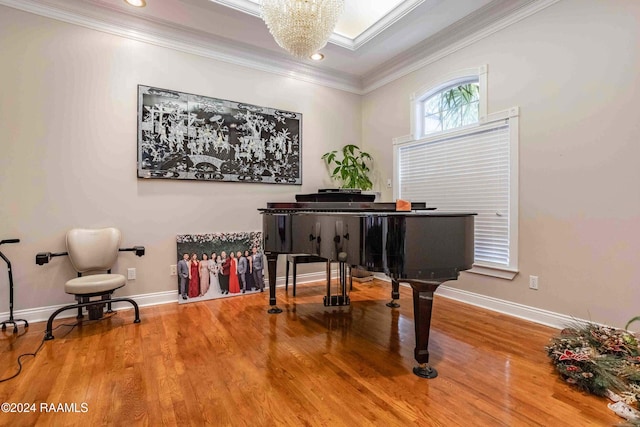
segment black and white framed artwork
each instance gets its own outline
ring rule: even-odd
[[[289,184],[302,185],[301,156],[301,136],[302,114],[265,107],[152,87],[138,85],[138,157],[137,162],[138,178],[151,178]]]

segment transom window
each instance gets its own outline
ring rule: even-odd
[[[445,130],[454,129],[479,122],[479,83],[477,78],[472,81],[461,83],[457,83],[439,91],[427,97],[422,103],[422,110],[424,115],[423,129],[425,135]]]

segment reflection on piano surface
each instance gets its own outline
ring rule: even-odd
[[[277,258],[279,254],[301,253],[319,256],[340,263],[342,268],[347,265],[375,272],[385,272],[392,280],[391,307],[397,306],[396,301],[399,297],[399,281],[412,285],[413,293],[416,346],[413,354],[419,365],[413,370],[416,375],[428,378],[437,376],[436,370],[428,365],[428,344],[433,294],[437,287],[445,281],[457,279],[459,272],[471,268],[474,258],[474,214],[440,212],[426,208],[424,204],[412,204],[412,211],[395,212],[395,203],[353,202],[313,202],[269,203],[266,209],[261,209],[263,216],[264,249],[268,264],[270,299],[270,313],[282,312],[277,306],[275,289]],[[342,299],[326,295],[325,305],[348,304],[347,287],[343,280],[341,284]]]

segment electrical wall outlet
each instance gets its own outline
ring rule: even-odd
[[[392,188],[392,181],[389,177],[387,180],[387,188]]]
[[[531,275],[529,279],[529,288],[533,290],[538,290],[538,276],[535,276]]]
[[[127,273],[128,271],[128,280],[135,280],[136,278],[136,269],[134,268],[128,268]]]
[[[177,265],[170,265],[170,276],[177,276]]]

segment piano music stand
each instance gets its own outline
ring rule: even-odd
[[[8,268],[9,286],[9,313],[10,315],[8,320],[0,322],[2,331],[6,331],[7,324],[14,324],[13,334],[17,334],[18,330],[18,322],[24,322],[26,328],[30,327],[27,321],[23,319],[14,319],[13,314],[13,280],[11,264],[8,258],[0,251],[0,256],[6,263]],[[17,243],[21,240],[17,239],[8,239],[0,241],[0,245],[7,243]]]

